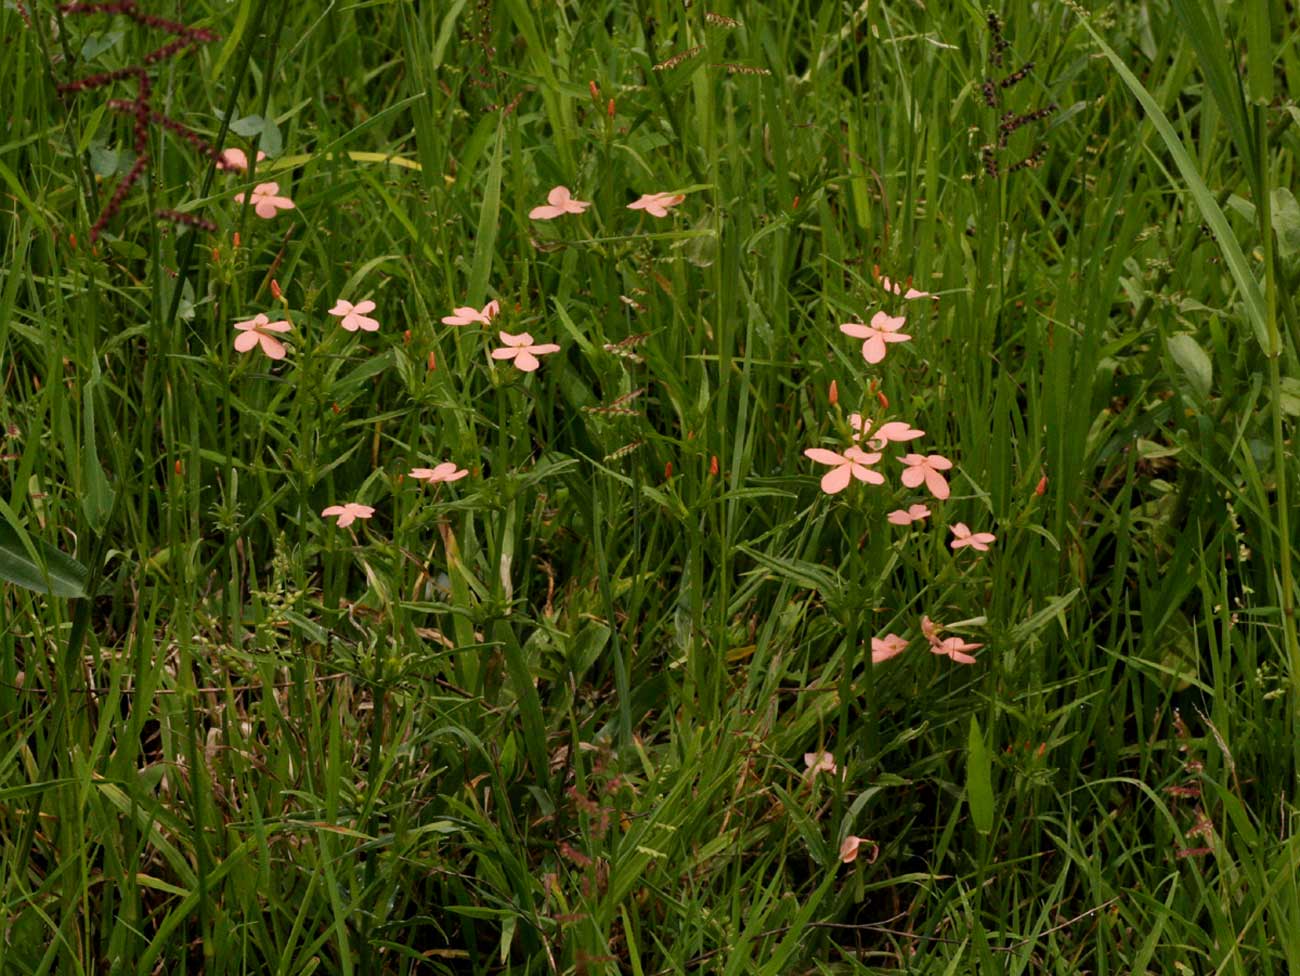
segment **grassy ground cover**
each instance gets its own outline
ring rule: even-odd
[[[0,973],[835,973],[1258,973],[1300,971],[1300,654],[1295,625],[1295,418],[1300,412],[1300,207],[1295,198],[1300,53],[1292,4],[1185,0],[1084,3],[629,2],[74,3],[5,0],[0,12],[0,578]]]

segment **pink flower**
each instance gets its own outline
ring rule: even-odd
[[[590,202],[584,202],[573,199],[567,187],[561,186],[556,186],[549,193],[547,198],[549,204],[533,208],[529,213],[530,218],[536,220],[550,220],[565,214],[581,214],[590,206]]]
[[[932,644],[936,642],[942,629],[942,625],[934,623],[928,616],[923,616],[921,620],[921,628],[923,636]]]
[[[946,500],[950,494],[950,489],[946,480],[940,472],[951,469],[953,463],[941,455],[933,454],[929,455],[909,454],[898,460],[909,467],[900,478],[905,487],[914,488],[924,482],[928,490],[939,500]]]
[[[932,622],[928,616],[923,616],[921,623],[922,631],[930,645],[931,652],[937,655],[947,656],[956,663],[967,665],[975,663],[975,658],[965,652],[977,649],[984,645],[977,643],[967,643],[961,637],[941,638],[942,625]]]
[[[926,505],[918,503],[910,505],[907,509],[894,510],[885,517],[892,524],[905,526],[928,517],[931,513]]]
[[[901,421],[892,421],[881,425],[867,443],[873,449],[878,450],[891,442],[906,442],[924,435],[924,431],[911,428],[909,424]],[[848,418],[850,425],[855,432],[855,439],[860,439],[868,434],[872,429],[872,422],[864,418],[858,413],[851,413]]]
[[[937,655],[947,656],[956,663],[966,665],[975,664],[976,658],[964,652],[977,649],[984,645],[977,643],[969,643],[958,637],[951,637],[941,640],[931,641],[931,652]]]
[[[855,338],[865,339],[862,349],[863,358],[870,364],[876,364],[884,359],[886,352],[886,344],[911,340],[911,336],[897,331],[907,322],[904,316],[891,316],[881,310],[873,316],[870,325],[859,323],[847,323],[839,325],[840,331]]]
[[[276,216],[278,209],[294,209],[295,205],[291,199],[279,195],[279,184],[275,182],[259,183],[252,192],[250,199],[256,214],[263,219],[270,219]],[[240,193],[235,196],[236,202],[243,203],[245,199],[245,193]]]
[[[500,307],[498,301],[494,300],[487,303],[481,311],[467,306],[455,308],[452,315],[442,317],[442,323],[452,325],[464,325],[477,322],[485,326],[490,325],[493,318],[499,313]]]
[[[892,442],[899,443],[913,440],[924,435],[925,431],[912,428],[907,422],[893,421],[881,425],[875,432],[870,442],[870,447],[882,447],[886,444]]]
[[[871,638],[872,654],[872,664],[879,664],[901,653],[907,647],[909,642],[900,636],[891,633],[882,638]]]
[[[889,292],[896,295],[903,294],[904,299],[932,298],[937,297],[930,293],[918,290],[908,286],[904,294],[903,286],[896,282],[891,281],[887,276],[882,276],[881,280],[881,284],[885,291]]]
[[[454,482],[468,475],[468,471],[464,469],[457,469],[454,462],[443,462],[432,468],[415,468],[410,471],[410,476],[415,479],[424,480],[431,484]]]
[[[806,753],[803,757],[809,776],[814,777],[820,773],[826,773],[833,776],[838,770],[832,753],[828,751]]]
[[[832,469],[823,476],[820,483],[823,491],[829,494],[835,494],[844,489],[853,478],[871,484],[884,484],[884,476],[867,466],[877,463],[881,459],[881,454],[868,454],[856,446],[851,446],[841,454],[823,448],[811,448],[804,451],[805,456],[818,463],[832,465]]]
[[[359,329],[371,332],[378,330],[379,324],[377,320],[367,317],[365,313],[373,311],[376,307],[374,302],[369,300],[363,301],[355,305],[340,298],[328,314],[341,317],[340,325],[344,329],[353,333]]]
[[[373,516],[374,508],[357,503],[345,503],[347,504],[330,506],[322,511],[322,516],[326,517],[333,516],[338,516],[337,524],[341,528],[349,526],[356,519],[368,519]]]
[[[234,327],[242,333],[235,338],[234,347],[238,352],[245,353],[260,344],[264,354],[272,360],[283,360],[286,355],[286,349],[282,342],[273,333],[285,333],[291,331],[292,327],[289,321],[270,321],[266,314],[260,312],[253,320],[235,323]]]
[[[244,172],[248,171],[248,161],[246,153],[241,148],[226,148],[221,153],[216,165],[218,170],[231,170]],[[255,160],[259,162],[266,158],[266,152],[258,151]]]
[[[988,551],[988,543],[995,542],[996,536],[991,533],[972,533],[964,523],[959,522],[950,526],[955,537],[950,544],[951,548],[955,550],[968,546],[980,551]]]
[[[660,193],[643,194],[639,199],[628,205],[626,209],[640,209],[655,217],[661,218],[667,216],[669,209],[683,202],[686,197],[682,194]]]
[[[874,863],[879,853],[879,844],[869,839],[850,835],[845,838],[840,847],[839,856],[842,863],[851,863],[856,860],[863,844],[870,845],[871,853],[867,860],[868,864]]]
[[[505,347],[492,350],[491,357],[495,360],[513,360],[516,367],[525,372],[535,371],[540,364],[537,356],[560,351],[560,346],[554,343],[542,344],[534,344],[532,335],[526,333],[515,335],[502,331],[499,336]]]

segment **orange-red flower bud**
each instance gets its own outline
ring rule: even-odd
[[[1048,479],[1046,475],[1043,475],[1040,479],[1035,489],[1035,494],[1040,497],[1044,495],[1047,487]]]
[[[829,387],[828,399],[831,406],[837,405],[839,400],[837,382],[836,380],[832,380]]]
[[[717,476],[719,473],[719,466],[718,457],[712,454],[710,464],[710,476]]]

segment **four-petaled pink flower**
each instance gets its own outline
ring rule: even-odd
[[[453,482],[468,475],[468,469],[457,469],[455,462],[442,462],[431,469],[425,468],[415,468],[410,471],[410,477],[426,481],[431,484]]]
[[[373,507],[351,502],[343,505],[332,505],[322,511],[322,517],[338,516],[337,524],[341,528],[349,526],[356,519],[368,519],[372,516],[374,511]]]
[[[954,550],[969,546],[979,551],[988,551],[988,544],[995,541],[996,535],[984,532],[974,533],[963,523],[959,522],[952,525],[951,529],[955,537],[950,546]]]
[[[928,455],[908,454],[898,460],[909,468],[902,473],[901,480],[904,486],[911,488],[917,487],[924,482],[928,490],[938,499],[945,500],[950,496],[949,484],[940,472],[951,469],[953,465],[951,461],[940,455],[934,454]]]
[[[556,186],[548,194],[548,205],[544,205],[533,208],[529,213],[530,218],[536,220],[550,220],[565,214],[581,214],[590,206],[590,202],[584,202],[573,199],[568,188],[564,186]]]
[[[627,205],[627,209],[636,209],[643,210],[652,216],[660,218],[668,216],[669,209],[683,202],[686,197],[682,194],[660,193],[643,194],[637,201]]]
[[[850,835],[845,838],[840,847],[839,856],[842,863],[851,863],[856,860],[860,852],[862,845],[870,845],[871,851],[866,863],[871,864],[875,862],[879,853],[879,844],[867,838]]]
[[[366,313],[373,311],[376,306],[374,302],[369,300],[363,301],[355,305],[340,298],[328,314],[341,317],[340,325],[344,329],[353,333],[359,329],[372,332],[378,330],[379,324],[377,320],[367,317]]]
[[[808,776],[814,777],[820,773],[826,773],[833,776],[838,770],[832,753],[828,751],[821,751],[803,754]]]
[[[863,358],[870,364],[880,363],[886,355],[886,344],[911,340],[911,336],[897,331],[906,323],[905,316],[891,316],[881,310],[873,316],[870,325],[855,322],[840,324],[840,331],[847,335],[865,340],[862,347]]]
[[[215,167],[220,170],[229,170],[245,172],[248,170],[248,158],[243,149],[233,147],[222,150]],[[266,158],[266,152],[258,151],[255,160],[259,162]]]
[[[493,318],[499,313],[500,309],[498,301],[494,300],[488,302],[481,311],[467,306],[454,308],[452,315],[444,316],[441,320],[443,324],[454,325],[464,325],[476,322],[486,326],[490,325]]]
[[[279,184],[275,182],[260,183],[251,191],[250,200],[257,215],[264,219],[270,219],[276,216],[278,209],[294,209],[295,205],[291,199],[279,195]],[[245,194],[241,192],[235,196],[236,202],[243,203],[245,199]]]
[[[853,478],[871,484],[883,484],[885,480],[884,476],[868,467],[880,460],[881,454],[868,454],[856,446],[851,446],[841,454],[822,448],[811,448],[804,451],[805,456],[818,463],[834,466],[823,476],[820,483],[823,491],[829,494],[835,494],[844,489]]]
[[[907,647],[909,642],[896,634],[891,633],[882,638],[871,638],[872,654],[872,664],[879,664],[901,653]]]
[[[977,659],[965,652],[983,647],[982,643],[969,643],[958,637],[951,637],[941,640],[931,641],[931,652],[937,655],[947,656],[956,663],[966,665],[974,664]]]
[[[924,435],[925,431],[912,428],[908,423],[899,421],[890,421],[876,429],[869,442],[869,446],[875,448],[882,447],[890,442],[899,443],[913,440]]]
[[[932,512],[925,504],[917,503],[911,505],[906,509],[901,509],[890,512],[886,517],[891,524],[905,526],[928,517]]]
[[[234,327],[241,332],[234,340],[234,349],[244,354],[260,344],[264,354],[272,360],[283,360],[287,353],[284,345],[273,333],[286,333],[293,329],[289,321],[271,321],[265,313],[259,313],[255,318],[242,322],[235,323]]]
[[[924,431],[912,428],[908,423],[900,421],[892,421],[881,425],[868,440],[868,446],[875,450],[879,450],[889,443],[894,442],[900,443],[912,440],[924,435]],[[854,431],[854,440],[860,440],[872,430],[873,426],[871,421],[864,418],[857,412],[849,414],[848,422]]]
[[[525,372],[535,371],[540,365],[537,356],[560,351],[560,346],[554,343],[534,344],[533,337],[527,333],[515,335],[503,331],[498,333],[505,347],[492,350],[491,357],[495,360],[513,360],[516,367]]]
[[[983,647],[981,643],[969,643],[958,637],[943,638],[941,635],[942,625],[934,623],[928,616],[923,616],[921,622],[922,632],[930,645],[931,652],[937,655],[946,656],[956,663],[967,665],[974,664],[976,659],[966,652]]]
[[[881,280],[881,284],[885,291],[889,292],[895,295],[903,294],[904,299],[908,300],[922,298],[930,298],[937,297],[930,293],[918,290],[909,286],[904,294],[903,285],[892,281],[888,276],[882,276]]]

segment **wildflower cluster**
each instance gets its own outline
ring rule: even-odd
[[[235,323],[234,349],[243,354],[257,348],[273,362],[285,359],[288,351],[280,336],[293,331],[289,319],[273,320],[264,312],[251,319]],[[502,330],[497,333],[501,345],[489,352],[490,360],[510,363],[523,373],[538,371],[543,356],[559,352],[562,348],[554,342],[539,342],[528,332],[515,334]],[[278,183],[260,183],[248,194],[236,193],[235,202],[250,205],[258,216],[268,220],[297,207],[290,197],[281,195]],[[347,332],[374,332],[380,329],[380,321],[370,316],[378,306],[370,298],[355,303],[340,296],[329,312]],[[567,186],[557,186],[549,191],[546,204],[535,207],[528,213],[532,220],[550,220],[567,215],[582,215],[592,203],[575,199]],[[475,324],[489,328],[502,311],[499,302],[493,299],[480,309],[460,305],[441,318],[442,324],[456,327]],[[669,210],[685,201],[685,194],[660,192],[643,195],[626,207],[659,218],[669,216]],[[432,468],[412,468],[411,478],[433,484],[455,482],[469,473],[448,460]],[[327,507],[321,515],[337,518],[340,528],[373,516],[374,508],[352,502]],[[242,150],[230,149],[220,155],[218,167],[224,170],[247,171],[248,161]],[[274,281],[273,292],[280,297]]]
[[[877,423],[855,412],[848,416],[853,442],[836,450],[820,447],[807,448],[804,453],[810,460],[831,468],[821,476],[820,487],[826,494],[838,494],[855,481],[879,487],[887,482],[885,474],[876,469],[889,445],[907,443],[923,437],[925,432],[900,419]],[[869,324],[850,322],[839,325],[840,332],[863,341],[861,352],[865,362],[873,367],[883,361],[891,344],[911,341],[912,335],[903,331],[908,317],[879,310],[872,316]],[[952,495],[947,473],[954,469],[953,461],[942,454],[909,452],[895,459],[903,466],[899,480],[904,488],[915,489],[923,487],[933,499],[942,503]],[[975,660],[968,652],[982,645],[966,643],[959,638],[939,639],[939,626],[924,617],[920,626],[933,651],[959,664],[973,664]],[[951,527],[953,538],[949,545],[954,551],[967,548],[986,553],[997,537],[991,532],[973,532],[964,522],[955,522]],[[886,514],[886,522],[904,528],[931,517],[932,511],[925,501],[916,501]],[[891,633],[883,638],[872,638],[872,660],[875,665],[898,655],[909,645],[906,639]],[[881,284],[886,293],[911,301],[922,299],[937,300],[935,295],[881,276]],[[838,402],[838,383],[832,382],[830,399],[833,405]]]

